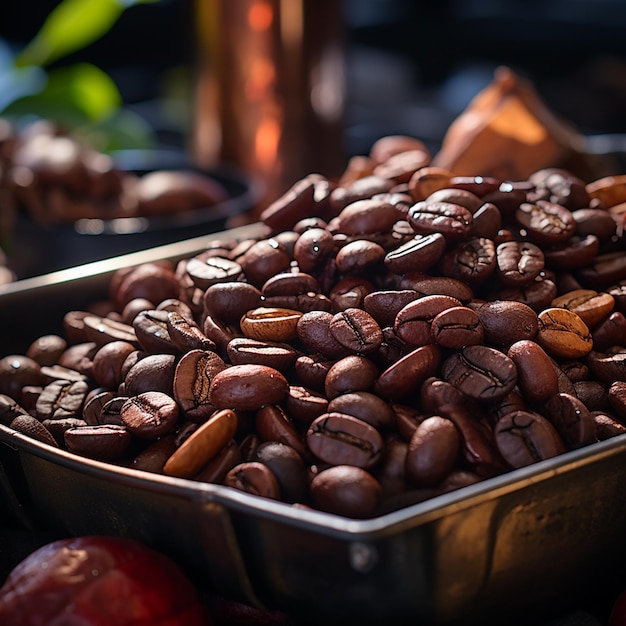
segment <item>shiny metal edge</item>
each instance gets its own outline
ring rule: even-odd
[[[374,518],[361,520],[349,518],[310,509],[295,507],[285,503],[246,493],[226,486],[157,474],[86,458],[33,439],[0,423],[0,442],[21,454],[31,454],[50,462],[95,478],[113,481],[158,493],[174,493],[202,503],[216,502],[232,510],[289,524],[301,529],[323,534],[347,541],[380,539],[413,528],[427,524],[450,515],[548,480],[558,475],[570,473],[605,459],[622,454],[626,451],[626,434],[576,450],[567,452],[559,456],[527,466]]]

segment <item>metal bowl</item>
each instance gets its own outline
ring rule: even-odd
[[[626,556],[626,500],[622,494],[626,473],[626,434],[371,519],[356,520],[298,507],[252,495],[223,486],[152,474],[83,458],[30,439],[4,426],[0,426],[0,515],[25,527],[75,535],[101,533],[134,537],[174,557],[207,589],[258,606],[283,610],[306,623],[400,623],[423,624],[516,623],[519,618],[547,607],[572,607],[593,590],[618,579]],[[104,296],[109,278],[116,269],[152,260],[184,258],[204,249],[217,233],[6,285],[0,293],[0,327],[4,329],[3,354],[25,348],[30,339],[60,329],[62,313]],[[258,224],[229,231],[230,239],[258,235],[263,227]]]

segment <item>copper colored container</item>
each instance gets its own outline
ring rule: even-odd
[[[333,0],[196,0],[195,7],[197,46],[194,122],[190,148],[198,164],[207,168],[221,162],[234,164],[261,181],[266,191],[259,204],[263,206],[280,195],[297,180],[311,172],[319,172],[330,177],[338,175],[345,164],[342,143],[345,85],[342,4]]]

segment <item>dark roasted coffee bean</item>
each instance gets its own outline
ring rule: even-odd
[[[354,518],[366,518],[374,515],[380,503],[382,494],[381,486],[371,474],[362,468],[348,465],[339,465],[325,469],[317,474],[311,482],[310,493],[315,505],[320,509],[327,512]]]
[[[224,479],[225,485],[253,495],[278,500],[281,494],[280,485],[276,477],[270,468],[266,465],[262,463],[253,461],[238,464],[227,473]]]
[[[536,245],[530,242],[522,242],[512,241],[502,243],[496,247],[496,272],[503,285],[514,287],[524,286],[533,281],[544,268],[545,262],[542,250]]]
[[[450,202],[427,199],[417,203],[410,208],[407,217],[409,223],[418,235],[427,235],[440,232],[447,241],[458,241],[467,237],[471,232],[473,225],[472,212],[463,206]]]
[[[597,440],[594,420],[588,408],[577,397],[567,394],[559,393],[552,397],[545,405],[545,415],[554,426],[569,449],[576,448],[592,443]]]
[[[286,379],[279,371],[267,366],[252,364],[234,365],[216,374],[211,381],[209,389],[209,401],[219,408],[228,408],[245,411],[250,410],[256,410],[267,404],[279,404],[288,393],[289,385]]]
[[[375,394],[364,391],[344,393],[332,399],[328,404],[327,412],[336,412],[351,415],[360,419],[368,423],[377,429],[382,431],[390,429],[394,423],[394,411],[390,404]]]
[[[484,329],[477,313],[472,308],[461,306],[457,306],[448,308],[440,313],[432,320],[431,327],[431,333],[434,340],[437,344],[444,348],[459,349],[467,345],[475,345],[483,342],[484,338]]]
[[[495,401],[501,399],[512,390],[517,381],[517,371],[512,359],[498,350],[487,346],[475,345],[468,346],[446,358],[442,364],[441,372],[444,379],[456,387],[469,397],[481,401]]]
[[[329,400],[343,393],[358,391],[365,391],[370,390],[378,375],[378,369],[374,363],[366,357],[361,355],[350,355],[338,360],[330,366],[327,372],[324,384],[324,390]]]
[[[446,241],[443,235],[437,231],[432,233],[423,235],[415,235],[413,238],[387,253],[384,259],[385,266],[393,273],[400,275],[410,272],[425,272],[434,266],[439,260],[445,251],[446,245]]]
[[[122,423],[134,435],[143,439],[155,439],[173,432],[179,421],[179,409],[174,399],[161,392],[146,392],[136,396],[132,396],[126,400],[120,411]]]
[[[556,456],[565,451],[565,446],[554,426],[545,418],[536,412],[525,410],[517,410],[506,414],[498,420],[494,427],[495,441],[502,456],[512,468],[519,468]]]
[[[226,324],[238,323],[242,316],[248,311],[257,308],[262,302],[260,290],[252,284],[241,281],[229,282],[217,283],[209,287],[204,294],[204,308],[205,312]]]
[[[541,245],[548,245],[561,243],[565,241],[575,233],[576,223],[570,210],[559,204],[538,199],[535,203],[526,202],[521,204],[515,214],[516,219],[520,226],[526,230],[530,239]]]
[[[94,426],[83,426],[67,429],[64,434],[65,444],[70,451],[83,456],[106,461],[114,461],[123,457],[130,447],[132,436],[129,430],[125,426],[107,424]]]
[[[260,444],[255,451],[254,460],[267,465],[275,476],[280,486],[281,498],[288,503],[298,502],[304,502],[307,496],[308,484],[306,467],[302,458],[296,450],[287,444],[276,441],[268,441]]]
[[[351,352],[362,354],[369,354],[378,350],[382,342],[382,330],[373,317],[363,309],[355,308],[348,308],[334,315],[329,325],[329,329],[333,337],[343,346]]]
[[[36,402],[36,410],[37,416],[40,420],[73,417],[80,417],[82,413],[82,409],[85,398],[88,392],[88,386],[86,382],[82,381],[72,381],[58,380],[50,383],[44,387]]]
[[[339,413],[326,413],[314,420],[308,429],[306,435],[306,443],[310,451],[320,460],[333,465],[352,465],[366,469],[372,467],[378,462],[383,450],[383,439],[377,430],[365,422],[352,416]]]
[[[444,254],[439,264],[440,271],[444,275],[472,285],[484,282],[493,274],[496,267],[496,252],[493,240],[482,237],[475,237],[462,241]]]
[[[448,419],[438,416],[432,416],[427,418],[418,425],[409,442],[405,463],[405,470],[408,478],[415,486],[436,486],[452,471],[459,456],[461,445],[461,437],[459,431],[454,423]]]

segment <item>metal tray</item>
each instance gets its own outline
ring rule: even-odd
[[[45,528],[69,534],[101,533],[132,536],[173,556],[208,588],[220,594],[258,606],[283,610],[306,623],[399,623],[428,624],[515,623],[523,615],[548,607],[573,606],[587,593],[621,576],[626,552],[626,499],[623,494],[626,471],[626,434],[372,519],[354,520],[288,505],[220,486],[146,473],[87,459],[44,445],[0,425],[0,515],[31,528]],[[115,269],[157,258],[182,258],[200,250],[220,233],[14,283],[0,292],[0,323],[4,329],[1,353],[23,352],[28,340],[59,327],[62,312],[105,296],[108,278]],[[229,231],[230,238],[259,233],[260,224]]]

